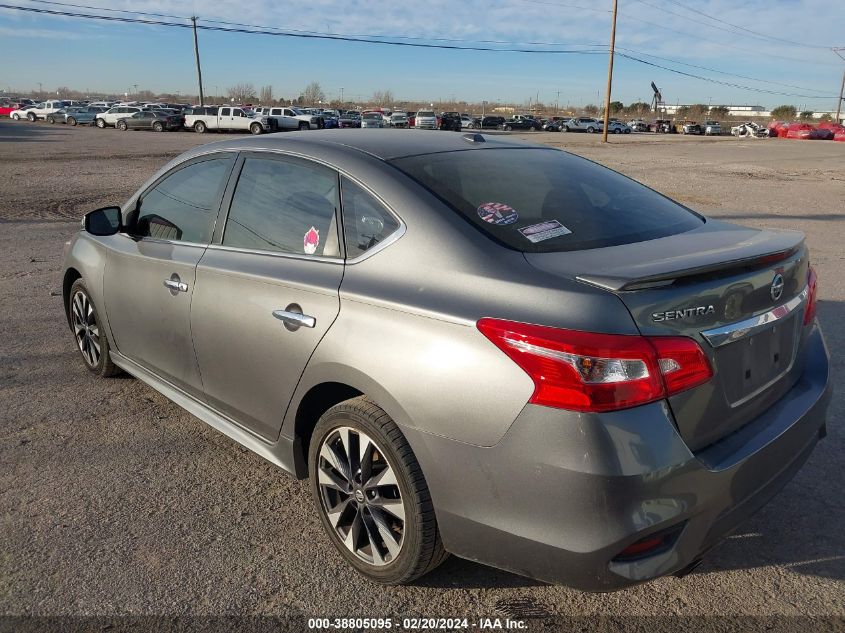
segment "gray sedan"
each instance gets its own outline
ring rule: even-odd
[[[296,477],[305,478],[329,540],[348,563],[374,582],[409,583],[442,563],[447,552],[540,579],[595,591],[615,590],[667,574],[682,574],[789,482],[824,434],[829,388],[828,354],[816,318],[816,278],[802,234],[746,228],[704,217],[617,173],[565,152],[496,136],[391,130],[376,135],[343,130],[227,140],[192,149],[164,166],[122,206],[93,210],[66,247],[63,292],[67,320],[84,368],[103,377],[125,370],[224,434]]]
[[[74,107],[70,106],[59,110],[46,116],[46,121],[51,124],[60,123],[65,123],[71,126],[75,126],[79,124],[93,124],[97,113],[105,112],[106,108],[94,107],[90,106],[86,107]]]

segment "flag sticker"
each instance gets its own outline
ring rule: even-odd
[[[533,244],[571,233],[569,229],[556,220],[551,220],[520,228],[517,230]]]
[[[477,208],[477,212],[480,218],[486,222],[499,226],[503,226],[512,224],[518,220],[518,214],[516,210],[506,204],[494,202],[488,202],[482,204]]]

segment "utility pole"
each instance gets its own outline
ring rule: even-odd
[[[560,91],[557,91],[556,94],[556,103],[555,114],[558,115],[559,115],[559,99]]]
[[[843,94],[845,94],[845,71],[843,71],[843,76],[836,108],[836,117],[835,121],[837,124],[841,123],[841,108],[843,100]],[[845,48],[836,48],[832,49],[834,53],[844,60],[845,59],[840,52],[841,51],[845,50]]]
[[[602,142],[607,143],[609,120],[609,111],[611,99],[612,76],[613,70],[615,45],[615,41],[617,14],[617,4],[618,0],[613,0],[612,24],[609,54],[609,59],[606,94]]]
[[[198,46],[197,27],[196,23],[197,19],[197,16],[192,16],[191,19],[193,27],[193,33],[195,52],[199,89],[199,104],[202,108],[204,104],[203,89],[201,69],[200,59]]]
[[[344,87],[341,87],[340,90],[340,99],[342,105],[344,102],[343,96],[344,94]]]

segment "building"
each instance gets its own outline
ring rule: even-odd
[[[726,105],[718,107],[726,107],[731,116],[740,117],[753,117],[768,116],[769,112],[764,106],[758,105]],[[667,104],[662,106],[666,114],[671,115],[675,115],[679,109],[692,107],[693,104],[679,104],[673,105]]]

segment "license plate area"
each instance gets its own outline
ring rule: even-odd
[[[732,407],[739,406],[770,387],[786,374],[792,366],[795,357],[797,336],[796,327],[796,316],[776,322],[752,336],[735,341],[718,349],[717,354],[717,362],[726,396]]]

